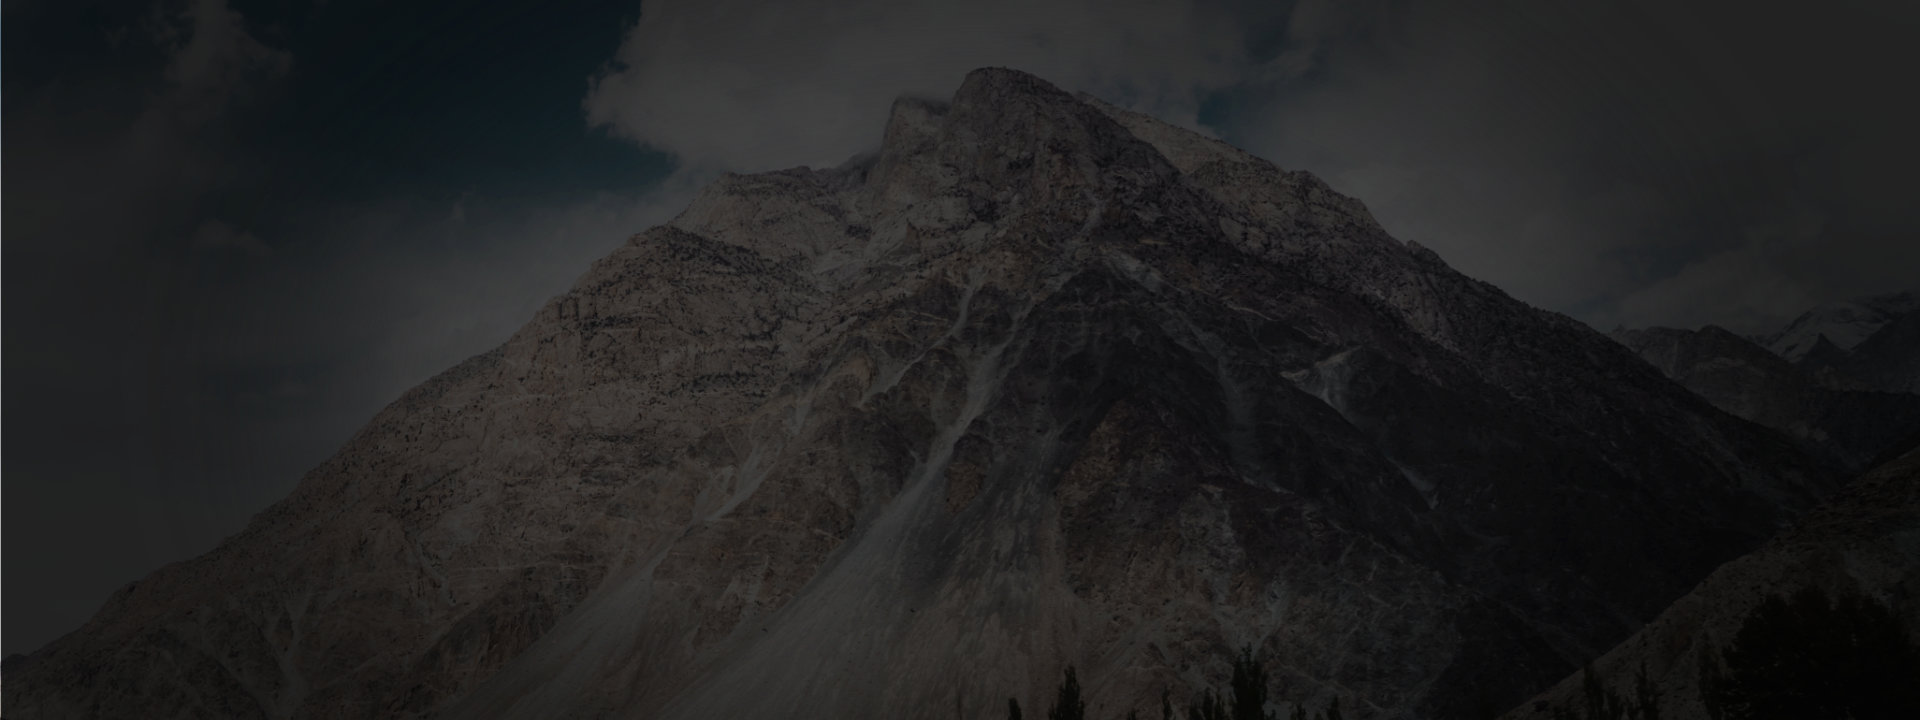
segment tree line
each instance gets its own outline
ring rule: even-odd
[[[1814,586],[1788,596],[1771,596],[1746,618],[1732,640],[1721,647],[1702,646],[1697,657],[1699,697],[1710,720],[1805,720],[1809,718],[1844,718],[1850,720],[1912,720],[1920,717],[1920,650],[1900,611],[1854,592],[1834,600]],[[1249,645],[1233,660],[1231,678],[1224,689],[1205,688],[1179,710],[1169,690],[1161,692],[1160,720],[1283,720],[1269,709],[1268,673]],[[1663,720],[1663,693],[1643,662],[1626,683],[1605,683],[1590,664],[1581,670],[1580,693],[1569,702],[1553,705],[1550,720]],[[1087,720],[1088,701],[1070,664],[1046,714],[1047,720]],[[1315,713],[1296,700],[1286,720],[1344,720],[1337,695]],[[1008,720],[1022,720],[1022,712],[1016,699],[1008,698]],[[1126,720],[1141,720],[1138,709],[1128,709]],[[1493,718],[1494,708],[1483,708],[1481,714]]]
[[[1840,718],[1850,720],[1910,720],[1920,717],[1920,650],[1916,650],[1910,630],[1897,611],[1857,592],[1834,599],[1814,585],[1787,596],[1771,595],[1746,617],[1730,643],[1722,647],[1701,645],[1696,660],[1698,696],[1710,720],[1804,720],[1814,718]],[[1551,720],[1662,720],[1661,691],[1651,680],[1643,661],[1626,696],[1612,689],[1588,666],[1582,671],[1581,692],[1576,704],[1555,705]]]
[[[1266,707],[1269,699],[1268,676],[1262,662],[1248,645],[1233,662],[1231,678],[1225,690],[1206,688],[1188,703],[1184,713],[1177,711],[1170,690],[1163,690],[1160,705],[1160,720],[1280,720],[1278,715]],[[1086,720],[1087,702],[1072,665],[1064,669],[1064,678],[1046,715],[1047,720]],[[1309,714],[1304,703],[1295,703],[1289,720],[1342,720],[1337,694],[1320,712]],[[1022,720],[1023,714],[1016,698],[1008,698],[1008,720]],[[1129,709],[1125,717],[1129,720],[1141,720],[1138,709]]]

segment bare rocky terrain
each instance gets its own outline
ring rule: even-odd
[[[839,167],[723,177],[670,224],[643,232],[599,262],[505,343],[404,394],[282,500],[207,555],[166,567],[116,593],[85,627],[4,668],[6,718],[1003,718],[1008,696],[1042,709],[1065,665],[1075,665],[1102,719],[1222,681],[1233,649],[1249,644],[1270,661],[1275,712],[1337,696],[1355,718],[1464,717],[1522,702],[1637,631],[1721,564],[1750,551],[1833,489],[1840,469],[1781,434],[1718,410],[1604,335],[1453,271],[1434,252],[1389,238],[1359,201],[1213,140],[1058,89],[1026,74],[994,69],[972,72],[950,101],[897,101],[879,149]]]

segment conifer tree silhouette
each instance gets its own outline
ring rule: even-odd
[[[1232,699],[1231,720],[1271,720],[1264,710],[1268,697],[1267,677],[1261,661],[1254,656],[1252,646],[1243,647],[1241,655],[1234,662],[1231,683]]]
[[[1866,720],[1920,717],[1920,650],[1916,650],[1900,614],[1856,592],[1833,602],[1819,587],[1807,587],[1790,597],[1770,596],[1745,621],[1731,644],[1718,659],[1702,656],[1702,696],[1715,720],[1771,720],[1775,718],[1848,718]]]
[[[1065,670],[1065,678],[1058,691],[1055,703],[1048,713],[1048,720],[1085,720],[1085,704],[1074,668],[1070,664]]]

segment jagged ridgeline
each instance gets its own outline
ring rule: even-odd
[[[1338,696],[1344,718],[1469,717],[1522,701],[1625,637],[1722,562],[1749,549],[1830,488],[1831,474],[1778,434],[1716,411],[1607,338],[1451,270],[1433,252],[1390,238],[1355,199],[1218,142],[1006,70],[979,70],[946,102],[896,102],[880,150],[843,166],[721,178],[670,224],[644,232],[599,262],[508,341],[407,393],[248,527],[207,555],[168,567],[114,595],[86,627],[5,670],[7,718],[119,717],[466,718],[1000,718],[1011,696],[1042,704],[1072,664],[1095,713],[1160,706],[1163,691],[1229,685],[1237,649],[1251,648],[1287,701],[1320,711]]]

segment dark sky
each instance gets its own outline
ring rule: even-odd
[[[1911,4],[1493,0],[1419,4],[1386,0],[1120,2],[1085,0],[694,2],[314,2],[25,0],[0,6],[0,114],[4,114],[4,430],[4,612],[0,652],[27,652],[80,625],[114,589],[166,563],[203,552],[280,496],[389,400],[439,370],[500,342],[598,256],[676,211],[713,173],[836,163],[877,143],[888,103],[897,95],[947,96],[971,67],[1006,64],[1224,138],[1287,167],[1311,170],[1366,202],[1389,229],[1525,300],[1599,326],[1714,323],[1762,331],[1815,303],[1920,285],[1920,217],[1911,211],[1920,159],[1920,106],[1909,89],[1920,22]]]

